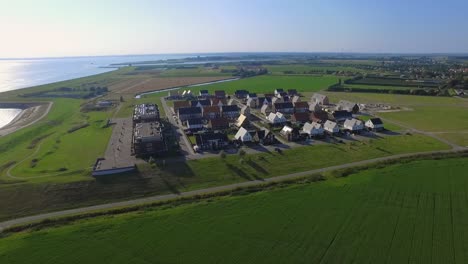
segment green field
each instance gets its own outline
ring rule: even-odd
[[[335,76],[279,76],[265,75],[249,78],[247,78],[235,81],[219,83],[208,85],[190,88],[191,91],[197,93],[202,89],[207,89],[211,91],[220,90],[225,90],[227,93],[232,95],[237,89],[245,89],[251,92],[266,93],[273,93],[275,89],[279,88],[288,89],[295,89],[300,92],[305,92],[318,91],[324,89],[333,84],[337,83],[339,78]]]
[[[291,71],[295,74],[301,74],[318,73],[322,73],[328,71],[333,71],[358,72],[362,73],[363,72],[368,72],[365,70],[348,66],[335,66],[328,64],[321,65],[319,64],[314,65],[300,64],[288,64],[284,65],[263,65],[262,67],[268,68],[266,69],[273,74],[284,74],[285,71]]]
[[[323,182],[301,184],[245,195],[226,197],[179,206],[165,206],[134,213],[84,220],[65,226],[17,234],[0,239],[0,263],[39,263],[320,263],[467,263],[468,228],[466,224],[468,209],[466,202],[468,179],[464,174],[468,167],[468,158],[453,159],[416,161],[363,171],[344,178],[330,178]]]

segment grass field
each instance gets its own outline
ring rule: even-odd
[[[84,220],[69,225],[32,232],[25,232],[0,239],[0,262],[5,263],[30,263],[32,258],[37,263],[204,263],[468,263],[468,229],[466,223],[468,212],[466,202],[468,178],[463,175],[468,168],[468,158],[455,159],[418,161],[363,171],[344,178],[330,178],[324,182],[301,184],[240,196],[218,198],[176,207],[166,206],[135,213]]]
[[[337,83],[339,78],[335,76],[281,76],[263,75],[265,76],[260,76],[249,78],[233,81],[202,86],[196,87],[190,87],[190,90],[195,93],[202,89],[207,89],[212,92],[216,90],[225,90],[227,93],[232,95],[237,89],[245,89],[251,92],[266,93],[273,93],[275,89],[279,88],[288,89],[295,89],[300,92],[305,92],[318,91],[324,89],[333,84]]]

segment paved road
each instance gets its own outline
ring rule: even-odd
[[[378,158],[354,162],[334,166],[295,173],[269,178],[262,180],[257,180],[238,183],[222,186],[202,189],[176,194],[159,195],[150,197],[130,200],[121,202],[117,202],[98,205],[67,210],[41,214],[0,222],[0,232],[6,228],[18,225],[35,222],[51,218],[67,216],[75,214],[86,213],[98,210],[105,210],[118,208],[128,206],[164,201],[177,198],[190,197],[196,195],[234,190],[239,187],[245,187],[258,185],[267,182],[277,182],[301,177],[323,172],[371,164],[372,163],[391,160],[420,154],[430,154],[455,152],[455,150],[447,150],[445,151],[436,151],[412,153],[402,154]]]

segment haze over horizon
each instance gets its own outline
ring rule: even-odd
[[[468,36],[463,31],[463,26],[468,24],[466,13],[468,2],[458,0],[430,3],[420,0],[408,2],[402,0],[377,2],[368,0],[338,1],[297,1],[293,2],[260,0],[256,1],[173,1],[127,0],[117,1],[105,0],[97,2],[86,0],[75,2],[68,0],[58,0],[32,1],[0,1],[0,33],[3,37],[0,43],[0,58],[20,58],[156,54],[259,52],[325,52],[380,53],[468,53]]]

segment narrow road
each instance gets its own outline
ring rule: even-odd
[[[317,173],[321,173],[334,170],[366,165],[367,165],[377,162],[387,161],[421,154],[431,154],[457,152],[454,150],[447,150],[443,151],[438,151],[422,152],[401,154],[389,156],[354,162],[306,171],[268,178],[261,180],[256,180],[243,182],[222,186],[208,188],[174,194],[160,195],[124,201],[79,208],[35,215],[11,220],[2,222],[0,222],[0,232],[7,228],[17,225],[30,223],[52,218],[67,216],[75,214],[86,213],[99,210],[106,210],[129,206],[162,201],[165,201],[177,198],[191,197],[195,195],[220,192],[233,190],[240,187],[245,187],[254,186],[268,182],[277,182],[308,176]]]

